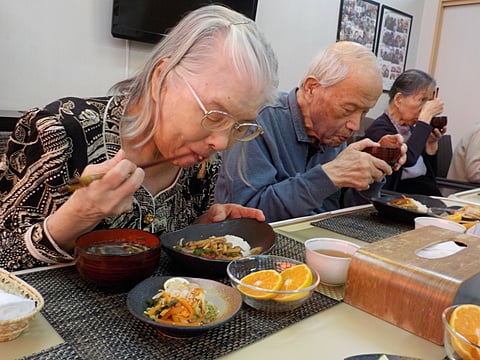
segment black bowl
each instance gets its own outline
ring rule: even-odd
[[[405,194],[404,196],[411,198],[418,201],[423,204],[430,210],[426,212],[427,213],[403,208],[388,203],[391,201],[403,196],[399,192],[398,196],[394,195],[389,195],[371,199],[372,203],[378,212],[379,216],[387,218],[391,220],[406,223],[413,224],[416,217],[423,216],[436,216],[430,209],[434,208],[438,211],[440,209],[446,209],[445,203],[440,200],[424,195],[417,195]]]
[[[181,230],[160,235],[161,244],[165,252],[170,258],[172,263],[178,267],[178,271],[184,274],[197,276],[216,277],[226,277],[226,270],[229,260],[209,259],[180,251],[175,249],[181,239],[185,242],[203,239],[213,236],[235,235],[242,238],[249,243],[251,248],[258,247],[262,248],[260,254],[264,254],[270,252],[275,243],[276,239],[275,234],[271,226],[266,223],[259,222],[253,219],[232,219],[221,222],[206,224],[200,224],[192,225]]]
[[[128,293],[127,300],[127,306],[129,310],[135,317],[152,326],[161,333],[168,336],[185,338],[197,336],[211,329],[216,328],[224,324],[233,318],[240,309],[242,304],[242,298],[239,292],[234,288],[212,280],[196,278],[185,278],[189,281],[196,284],[205,289],[205,296],[208,302],[216,306],[219,311],[217,318],[212,323],[199,326],[179,326],[155,322],[143,314],[147,306],[147,300],[151,299],[153,295],[157,294],[159,289],[163,288],[164,282],[171,277],[159,276],[146,279],[137,285]]]

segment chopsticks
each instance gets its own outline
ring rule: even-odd
[[[58,189],[58,193],[62,194],[74,192],[76,190],[87,186],[94,181],[102,178],[106,173],[98,173],[100,174],[95,174],[79,177],[75,177],[68,180],[67,184]],[[146,169],[157,165],[169,162],[188,156],[189,155],[180,155],[174,157],[166,158],[156,161],[151,162],[141,166],[142,169]],[[204,159],[203,162],[204,162],[209,159]]]

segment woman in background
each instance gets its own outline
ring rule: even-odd
[[[438,141],[446,131],[446,126],[439,130],[430,125],[432,118],[443,111],[443,103],[440,99],[435,97],[436,87],[436,81],[428,74],[418,69],[412,69],[404,72],[396,78],[389,92],[389,102],[388,109],[370,125],[365,132],[366,137],[376,141],[387,134],[401,134],[408,147],[407,159],[400,170],[387,177],[384,189],[409,194],[420,194],[442,196],[435,182],[437,162]]]
[[[480,183],[480,123],[477,123],[473,128],[463,135],[461,139],[457,144],[455,148],[447,177],[454,180],[475,183]]]
[[[84,233],[101,228],[134,228],[157,233],[177,230],[194,222],[215,222],[229,218],[250,217],[261,221],[265,219],[261,211],[232,204],[213,204],[213,193],[220,163],[215,154],[238,141],[248,141],[263,131],[254,121],[262,104],[274,96],[277,83],[277,63],[275,55],[254,22],[238,13],[221,6],[211,5],[192,11],[157,45],[145,66],[137,75],[114,86],[114,96],[84,99],[63,98],[40,109],[32,109],[18,121],[0,165],[0,266],[10,271],[37,266],[71,261],[75,240]],[[61,191],[72,177],[104,174],[100,178],[70,194]]]

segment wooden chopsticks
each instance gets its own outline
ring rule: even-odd
[[[62,194],[74,192],[76,190],[87,186],[94,181],[102,178],[106,173],[98,173],[100,174],[95,174],[79,177],[75,177],[68,180],[67,184],[59,188],[58,192]],[[144,169],[155,166],[160,164],[165,163],[188,156],[189,155],[181,155],[173,157],[163,159],[146,164],[140,167]],[[203,162],[207,162],[206,158]],[[204,166],[202,162],[202,167]]]

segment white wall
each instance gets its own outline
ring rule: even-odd
[[[0,110],[21,110],[36,106],[41,106],[60,97],[69,95],[82,96],[96,96],[105,94],[111,85],[137,70],[148,55],[151,45],[130,41],[127,52],[127,41],[111,37],[110,30],[112,0],[0,0],[0,73]],[[270,40],[280,60],[280,90],[287,90],[297,85],[310,61],[318,51],[334,42],[336,38],[340,0],[259,0],[257,22]],[[418,66],[428,71],[429,52],[428,46],[420,45],[420,41],[431,46],[434,22],[427,27],[424,22],[435,17],[436,11],[430,11],[432,5],[438,4],[438,0],[384,0],[380,2],[414,16],[406,67]],[[377,105],[371,112],[370,116],[378,116],[387,105],[386,95],[382,95]],[[424,7],[429,10],[425,15]]]

